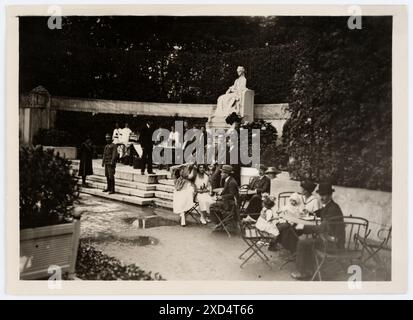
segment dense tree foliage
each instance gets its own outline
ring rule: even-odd
[[[290,81],[294,70],[293,55],[288,45],[277,41],[273,26],[277,18],[217,17],[65,17],[61,30],[48,30],[46,19],[39,17],[21,18],[20,33],[21,44],[20,57],[20,88],[22,92],[29,91],[40,83],[47,88],[52,95],[124,100],[166,102],[215,103],[218,96],[224,92],[235,81],[237,65],[245,65],[247,72],[248,86],[256,91],[256,103],[270,103],[284,102],[288,94]]]
[[[297,66],[293,81],[290,101],[291,119],[286,124],[284,141],[291,159],[290,172],[297,178],[310,177],[319,181],[328,179],[335,183],[346,186],[366,187],[374,189],[391,190],[392,107],[391,100],[391,51],[392,47],[391,18],[372,18],[363,18],[363,27],[360,31],[347,29],[347,18],[309,18],[302,22],[308,28],[302,28],[303,32],[297,36]]]

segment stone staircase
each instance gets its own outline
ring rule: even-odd
[[[93,175],[87,177],[87,187],[81,186],[80,189],[81,192],[108,199],[115,200],[134,205],[138,205],[142,206],[153,205],[169,209],[172,209],[172,203],[174,186],[174,182],[170,177],[170,172],[163,170],[157,170],[155,174],[147,175],[149,174],[142,175],[138,169],[133,169],[132,167],[120,164],[117,165],[115,177],[116,181],[115,190],[116,194],[109,194],[101,191],[106,188],[106,178],[104,174],[104,168],[101,167],[101,160],[93,160]],[[77,174],[79,164],[79,160],[73,160],[72,165],[73,170]],[[81,184],[81,178],[78,183]]]

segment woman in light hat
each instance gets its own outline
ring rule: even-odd
[[[180,220],[181,226],[186,226],[185,213],[193,207],[194,203],[195,186],[193,182],[196,172],[196,170],[193,164],[184,164],[171,167],[171,173],[172,177],[175,177],[175,188],[173,194],[173,213],[180,215]]]

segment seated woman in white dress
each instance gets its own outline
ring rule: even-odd
[[[196,170],[193,164],[184,164],[171,167],[172,177],[175,177],[175,188],[173,194],[173,212],[180,215],[181,221],[181,226],[186,226],[185,215],[186,211],[190,210],[194,204],[195,186],[193,182],[196,172]]]
[[[196,194],[196,201],[198,201],[200,214],[201,215],[200,220],[202,224],[207,224],[206,218],[210,211],[210,206],[214,201],[210,194],[211,194],[212,190],[210,182],[209,177],[206,173],[205,167],[203,164],[199,164],[195,180]]]

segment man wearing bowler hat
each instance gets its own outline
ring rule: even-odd
[[[107,188],[102,191],[104,192],[109,192],[109,194],[115,193],[115,174],[117,155],[118,157],[117,149],[117,145],[113,143],[111,134],[106,134],[106,141],[107,143],[104,149],[103,157],[102,161],[102,165],[105,169],[105,175],[107,179]]]
[[[296,230],[302,230],[303,234],[326,234],[335,241],[331,243],[335,248],[330,249],[340,249],[344,248],[345,238],[345,231],[343,221],[343,214],[338,204],[333,201],[332,194],[335,191],[330,183],[324,182],[325,183],[320,183],[317,192],[320,196],[322,206],[320,213],[321,223],[318,225],[305,225],[300,224],[296,225]],[[292,277],[297,280],[304,280],[309,279],[314,271],[314,258],[313,247],[319,245],[319,239],[308,238],[298,240],[297,247],[296,266],[297,272],[290,273]]]
[[[238,185],[234,177],[232,176],[234,171],[232,165],[223,165],[221,169],[221,186],[223,189],[220,195],[218,195],[217,202],[211,205],[210,211],[215,214],[210,215],[212,219],[215,223],[219,222],[216,219],[215,215],[218,215],[223,220],[225,220],[235,213],[234,208],[239,202],[239,192]],[[233,222],[236,222],[236,216],[233,217]]]

